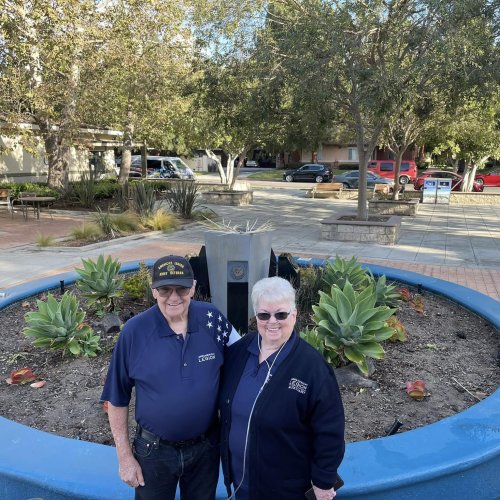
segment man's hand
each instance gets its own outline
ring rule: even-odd
[[[313,489],[317,500],[329,500],[333,499],[336,495],[336,493],[333,487],[327,490],[321,489],[313,485]]]
[[[130,486],[134,488],[145,485],[141,467],[135,458],[131,455],[123,458],[119,461],[119,473],[120,479]]]

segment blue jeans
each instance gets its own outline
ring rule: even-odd
[[[219,474],[220,451],[217,432],[214,436],[192,445],[179,448],[157,442],[151,442],[141,436],[136,436],[133,443],[134,455],[141,467],[146,486],[135,488],[135,500],[174,500],[177,486],[179,484],[181,500],[214,500]]]

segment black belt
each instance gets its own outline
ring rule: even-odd
[[[195,438],[189,440],[177,441],[171,441],[163,439],[151,432],[145,429],[138,425],[136,432],[136,436],[139,436],[151,442],[174,447],[177,448],[181,448],[194,445],[203,441],[208,438],[214,426],[213,426],[205,433]]]

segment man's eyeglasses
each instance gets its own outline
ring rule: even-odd
[[[185,296],[189,294],[192,287],[176,286],[172,287],[169,286],[163,287],[156,288],[157,291],[161,298],[169,298],[172,294],[174,291],[180,296]]]
[[[264,312],[256,313],[256,317],[260,320],[262,321],[266,321],[270,320],[271,316],[274,316],[275,320],[282,321],[287,319],[291,312],[291,310],[287,312],[282,311],[273,313]]]

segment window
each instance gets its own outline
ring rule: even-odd
[[[409,171],[410,167],[409,163],[407,162],[402,162],[400,168],[401,171]]]
[[[358,152],[357,148],[355,147],[349,147],[348,150],[348,160],[351,161],[359,161]]]
[[[393,170],[393,163],[391,162],[381,162],[380,167],[380,171],[392,172]]]

